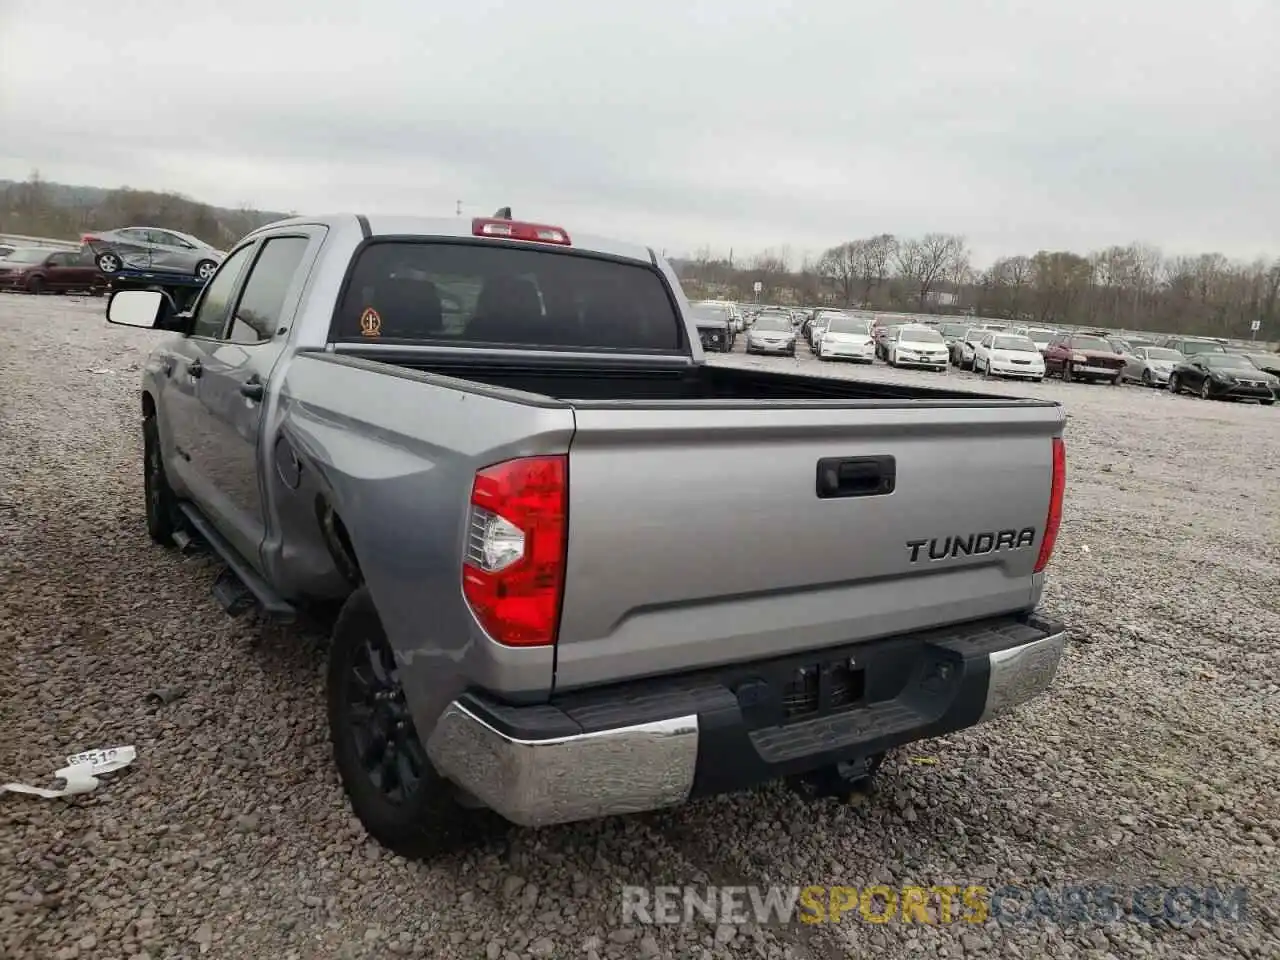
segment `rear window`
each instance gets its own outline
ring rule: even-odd
[[[672,353],[684,349],[683,326],[660,274],[648,267],[564,252],[480,244],[393,241],[372,243],[359,254],[334,320],[332,339],[339,342],[455,344],[473,346],[517,346],[556,349]]]

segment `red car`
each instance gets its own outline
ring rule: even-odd
[[[1112,384],[1119,384],[1126,361],[1121,354],[1116,353],[1112,345],[1101,337],[1088,335],[1065,335],[1052,338],[1042,352],[1044,357],[1046,376],[1060,375],[1065,382],[1076,380],[1106,381]]]
[[[82,291],[99,294],[106,288],[106,279],[98,270],[91,251],[55,251],[44,248],[18,248],[0,259],[0,289],[19,290],[32,293]]]

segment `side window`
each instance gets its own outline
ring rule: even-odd
[[[989,349],[992,345],[994,339],[992,335],[985,335],[982,339],[981,343],[983,347]]]
[[[71,254],[62,253],[56,253],[49,256],[46,262],[50,267],[62,267],[69,266]]]
[[[234,310],[228,339],[233,342],[250,344],[270,340],[279,326],[284,303],[309,243],[307,237],[276,237],[266,241],[250,272],[239,301]]]
[[[217,339],[221,338],[225,328],[232,297],[239,277],[254,245],[250,244],[232,253],[224,262],[204,290],[197,307],[190,336]]]

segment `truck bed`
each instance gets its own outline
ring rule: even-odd
[[[1063,412],[1058,404],[950,390],[702,365],[552,359],[523,362],[476,357],[454,364],[421,353],[356,357],[320,353],[296,360],[287,377],[305,403],[306,422],[367,424],[383,448],[360,457],[361,469],[400,478],[382,502],[398,501],[419,530],[438,514],[423,504],[465,499],[474,469],[520,455],[567,453],[569,538],[553,682],[559,691],[869,641],[881,637],[1027,611],[1037,604],[1043,578],[1034,571],[1050,505],[1054,438],[1062,436]],[[461,553],[466,530],[431,532]]]
[[[474,355],[458,359],[428,355],[395,357],[384,353],[376,359],[395,367],[549,398],[587,409],[624,403],[647,405],[651,402],[740,401],[748,403],[827,400],[900,401],[935,401],[950,406],[961,404],[1054,406],[1051,402],[988,395],[943,387],[907,385],[711,365],[681,366],[632,360],[575,362],[559,361],[554,357],[532,361],[478,361]]]

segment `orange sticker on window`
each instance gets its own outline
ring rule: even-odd
[[[362,335],[366,337],[379,337],[381,329],[381,318],[377,311],[372,308],[366,308],[361,315],[359,323]]]

